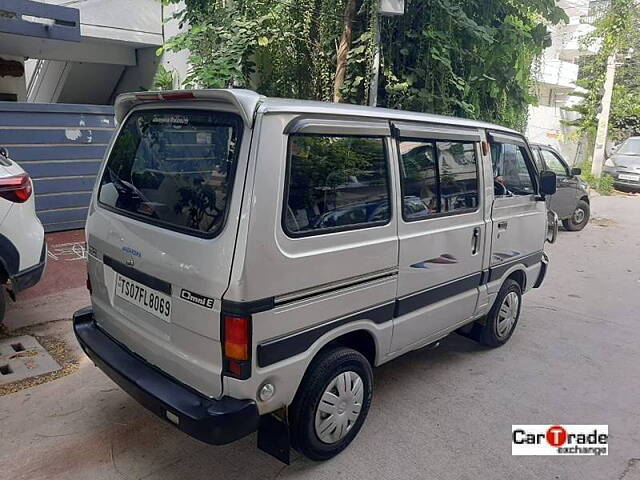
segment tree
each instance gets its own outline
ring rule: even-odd
[[[577,128],[577,136],[587,137],[589,146],[593,143],[597,127],[608,57],[616,53],[619,58],[619,65],[617,69],[611,107],[609,130],[609,138],[616,140],[621,140],[633,134],[640,134],[640,49],[640,3],[632,0],[612,0],[610,6],[601,19],[596,22],[596,29],[584,40],[585,46],[599,44],[600,48],[595,55],[584,57],[580,60],[580,71],[577,85],[581,88],[572,94],[581,98],[581,102],[567,109],[579,113],[580,117],[574,121],[564,122]]]
[[[563,11],[551,0],[407,0],[406,14],[398,18],[385,19],[382,23],[382,66],[378,97],[378,105],[490,120],[523,130],[526,122],[528,105],[536,101],[532,94],[532,64],[549,43],[547,24],[568,20]],[[377,13],[378,0],[233,0],[186,0],[186,9],[178,16],[190,29],[167,42],[164,48],[171,50],[190,49],[192,69],[185,82],[187,87],[223,87],[232,85],[250,87],[265,95],[367,104],[372,62],[375,50],[373,30]]]

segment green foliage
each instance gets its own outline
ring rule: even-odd
[[[167,70],[160,64],[156,73],[153,80],[152,90],[171,90],[173,87],[173,76],[172,72]]]
[[[546,24],[568,20],[554,0],[406,0],[406,15],[381,21],[382,54],[381,76],[378,94],[380,106],[455,115],[492,121],[523,130],[526,122],[528,105],[535,102],[532,92],[532,66],[549,42]],[[174,51],[190,49],[192,70],[184,83],[189,87],[246,86],[266,95],[331,101],[336,65],[336,46],[342,33],[345,0],[187,0],[185,10],[178,15],[179,20],[190,25],[189,30],[170,40],[163,48]],[[378,0],[358,0],[358,9],[353,27],[354,37],[348,57],[347,75],[341,91],[345,102],[365,104],[368,100],[378,4]]]
[[[592,165],[592,161],[586,161],[581,165],[582,173],[580,177],[587,182],[590,186],[592,188],[602,195],[610,195],[614,192],[613,182],[613,178],[607,175],[602,175],[598,177],[593,176],[591,172]]]
[[[640,67],[640,7],[631,0],[612,0],[609,10],[605,14],[596,24],[596,30],[584,39],[587,46],[599,42],[601,46],[597,54],[580,59],[580,74],[577,85],[583,89],[572,94],[582,98],[580,103],[568,109],[581,114],[578,120],[566,123],[578,128],[577,135],[584,135],[591,139],[595,138],[602,98],[608,57],[616,53],[625,58],[616,70],[615,84],[610,113],[609,137],[615,140],[621,140],[631,135],[640,134]],[[632,49],[632,54],[628,56],[629,49]]]
[[[553,2],[512,2],[497,0],[460,2],[453,0],[407,0],[408,14],[388,21],[383,35],[386,102],[389,107],[433,112],[489,120],[523,130],[527,119],[527,106],[536,101],[532,94],[532,63],[548,44],[547,30],[542,21],[546,19],[556,22],[566,18]]]

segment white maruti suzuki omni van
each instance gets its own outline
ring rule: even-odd
[[[311,459],[326,460],[343,450],[356,436],[367,416],[373,393],[372,367],[434,342],[457,330],[492,348],[507,343],[519,320],[523,292],[541,285],[549,263],[542,247],[556,235],[557,219],[548,216],[543,197],[556,191],[553,172],[537,173],[527,141],[516,131],[476,121],[357,106],[266,98],[246,90],[204,90],[120,95],[115,106],[119,128],[98,177],[87,221],[88,265],[92,306],[74,314],[74,329],[81,346],[94,363],[148,409],[193,437],[211,444],[226,444],[258,430],[258,447],[287,462],[290,444]]]

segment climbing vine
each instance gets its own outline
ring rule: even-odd
[[[553,0],[406,0],[406,14],[398,17],[381,19],[381,71],[377,104],[383,106],[484,119],[523,129],[526,123],[527,106],[535,101],[532,91],[532,64],[549,43],[547,24],[566,20],[566,16]],[[372,63],[375,52],[375,34],[378,0],[192,0],[186,0],[186,7],[177,17],[186,27],[184,32],[169,40],[163,48],[174,51],[189,49],[192,69],[185,81],[186,88],[239,86],[252,88],[265,95],[330,101],[334,99],[351,103],[364,104],[368,102]],[[343,58],[338,54],[346,37],[348,50],[344,80],[335,73]],[[352,30],[345,38],[345,15],[355,3],[355,12],[349,25]],[[336,84],[340,94],[334,96]]]

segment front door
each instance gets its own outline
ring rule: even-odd
[[[537,176],[532,156],[524,139],[518,135],[490,134],[494,181],[494,201],[492,211],[492,241],[490,265],[492,272],[490,281],[502,280],[500,272],[507,271],[503,267],[511,262],[529,264],[538,262],[544,243],[547,219],[545,202],[538,199],[537,192]]]
[[[482,267],[485,226],[482,204],[482,184],[479,145],[482,137],[478,130],[413,124],[395,124],[400,174],[402,215],[399,219],[398,232],[400,241],[397,316],[392,343],[393,351],[434,338],[461,322],[471,317],[475,311]]]
[[[569,168],[559,156],[554,152],[546,148],[542,147],[540,153],[544,162],[546,169],[556,173],[557,181],[557,192],[549,198],[549,208],[558,214],[561,219],[569,218],[573,213],[576,207],[578,182],[576,178],[571,176]]]

